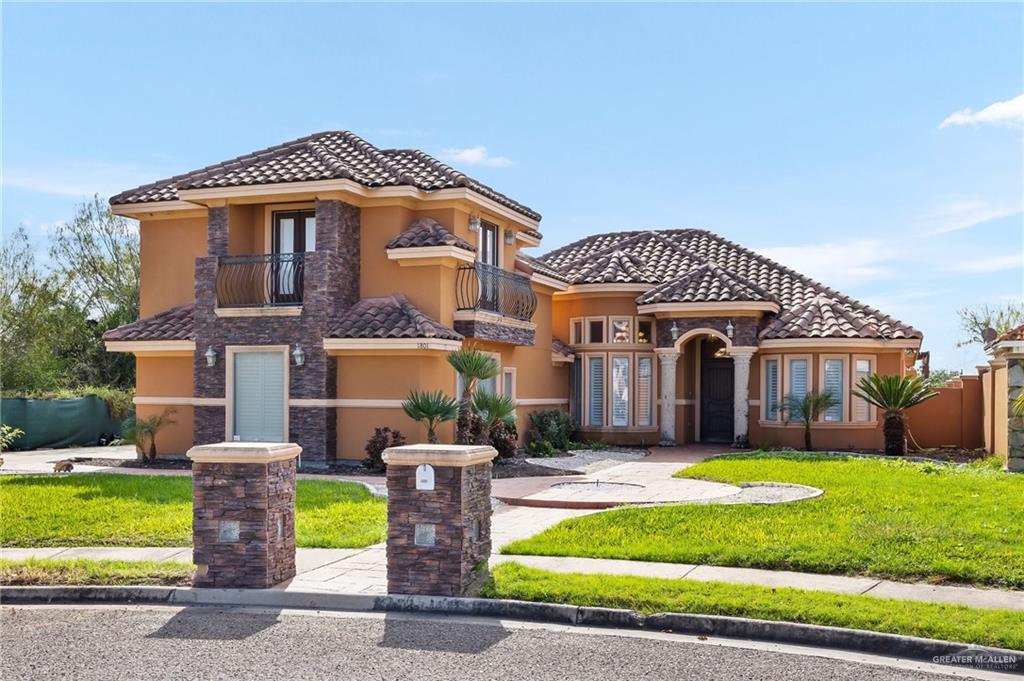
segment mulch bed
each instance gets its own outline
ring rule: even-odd
[[[154,464],[144,464],[138,459],[119,459],[74,457],[66,460],[78,464],[107,467],[118,467],[140,469],[183,470],[191,470],[191,460],[180,458],[158,458]]]

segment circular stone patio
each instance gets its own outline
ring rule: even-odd
[[[695,479],[671,477],[681,466],[677,463],[659,463],[638,461],[616,465],[589,475],[553,481],[542,490],[525,490],[523,495],[508,494],[496,495],[499,500],[510,505],[553,508],[602,509],[623,505],[710,504],[768,504],[783,503],[816,497],[822,494],[821,490],[807,486],[777,483],[747,483],[740,486]]]

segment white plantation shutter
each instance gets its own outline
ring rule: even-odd
[[[592,426],[604,426],[604,384],[605,380],[604,357],[589,357],[588,362],[588,377],[589,391],[588,395],[589,405],[588,423]]]
[[[803,398],[808,393],[808,361],[805,359],[794,359],[790,361],[789,368],[790,374],[789,378],[788,395],[798,400]]]
[[[653,384],[652,380],[653,372],[653,360],[649,357],[639,357],[638,362],[638,371],[636,392],[638,405],[637,426],[651,426],[652,420]]]
[[[778,419],[779,385],[779,372],[777,359],[765,360],[765,390],[766,416],[767,420],[774,421]]]
[[[284,442],[284,374],[282,352],[240,352],[234,354],[234,437],[241,441]]]
[[[843,359],[825,359],[824,364],[824,391],[832,394],[836,401],[834,405],[825,411],[824,420],[832,422],[839,422],[843,420],[844,381],[845,372]]]
[[[870,420],[870,407],[869,403],[861,398],[854,396],[852,399],[852,420],[860,422],[865,422]],[[861,380],[871,374],[872,367],[872,363],[870,359],[856,359],[855,366],[854,386],[859,385]]]
[[[630,361],[628,357],[612,357],[613,381],[612,420],[612,426],[629,426],[629,395],[630,373]]]

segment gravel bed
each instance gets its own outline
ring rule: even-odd
[[[635,461],[650,455],[647,450],[639,449],[609,449],[607,450],[571,450],[567,456],[527,458],[526,461],[531,464],[569,471],[580,471],[586,473],[593,473],[624,462]]]

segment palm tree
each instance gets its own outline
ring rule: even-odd
[[[809,392],[799,398],[792,395],[787,395],[781,407],[787,419],[792,418],[803,423],[804,427],[804,449],[810,451],[812,447],[811,424],[819,418],[822,413],[838,403],[836,397],[830,392],[821,393]]]
[[[925,380],[919,376],[904,376],[871,374],[861,379],[852,394],[885,411],[883,427],[886,455],[901,456],[906,455],[906,420],[904,411],[937,395],[938,391],[929,386]]]
[[[515,400],[510,396],[487,392],[477,392],[473,399],[473,405],[480,419],[480,434],[477,444],[490,444],[490,431],[502,422],[507,423],[514,420],[517,406]]]
[[[458,411],[456,430],[456,444],[470,444],[470,437],[472,410],[472,401],[477,381],[492,378],[500,372],[500,367],[496,359],[473,346],[468,346],[448,354],[447,359],[449,363],[461,377],[463,382],[463,388]]]
[[[136,418],[133,424],[126,428],[123,438],[125,442],[136,445],[143,464],[148,465],[154,463],[157,457],[156,438],[159,432],[167,425],[172,425],[176,423],[171,417],[177,411],[169,407],[159,414],[145,418]]]
[[[427,429],[427,442],[435,445],[438,441],[436,433],[437,426],[444,422],[457,418],[459,409],[459,402],[453,398],[448,396],[439,390],[433,392],[412,390],[402,405],[404,411],[410,418],[423,423]]]

